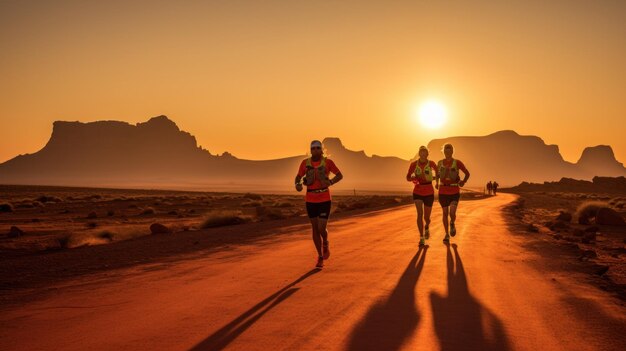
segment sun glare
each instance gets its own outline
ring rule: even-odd
[[[419,108],[418,113],[419,121],[421,125],[427,128],[432,129],[436,129],[440,128],[445,124],[447,117],[447,112],[445,106],[441,103],[437,101],[433,100],[429,100],[422,103]]]

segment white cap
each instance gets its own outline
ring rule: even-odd
[[[316,147],[320,147],[320,148],[322,147],[322,143],[318,140],[313,140],[315,141],[312,141],[310,146],[311,148]]]

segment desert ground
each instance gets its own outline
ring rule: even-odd
[[[568,191],[566,186],[552,189],[540,189],[533,191],[520,191],[516,189],[510,191],[520,196],[504,210],[509,214],[510,222],[514,229],[562,247],[570,253],[569,259],[580,262],[580,269],[589,272],[596,285],[606,290],[618,294],[622,300],[626,300],[626,221],[626,192],[618,191],[586,192]]]
[[[618,292],[599,288],[594,275],[583,269],[589,262],[574,260],[570,249],[522,229],[511,209],[518,205],[519,195],[502,194],[473,201],[462,201],[459,211],[458,234],[449,246],[442,243],[441,209],[435,205],[429,246],[418,249],[414,205],[397,201],[392,205],[347,210],[334,215],[329,227],[332,253],[323,270],[312,270],[315,258],[306,218],[299,216],[270,220],[248,219],[242,224],[181,230],[111,242],[105,245],[86,245],[3,256],[0,273],[3,282],[0,321],[0,350],[55,350],[223,350],[434,350],[623,350],[626,346],[626,310]],[[76,219],[94,210],[92,199],[77,206]],[[138,208],[131,208],[129,218],[142,218]],[[260,201],[238,195],[238,201]],[[173,217],[167,228],[177,228]],[[3,226],[9,215],[3,213]]]

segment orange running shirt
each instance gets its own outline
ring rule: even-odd
[[[331,201],[330,187],[327,191],[321,193],[307,192],[305,196],[305,201],[308,202],[318,203],[321,202]],[[327,176],[331,173],[336,174],[340,173],[340,171],[332,160],[327,158],[325,162],[326,167],[325,172]],[[307,190],[312,190],[319,189],[323,188],[321,181],[317,177],[316,173],[316,178],[311,186],[307,186]],[[301,162],[297,175],[302,178],[306,173],[307,158]],[[316,168],[320,165],[321,161],[312,161],[311,165]]]
[[[415,185],[413,191],[414,194],[422,196],[434,195],[434,189],[432,183],[427,182],[425,178],[424,171],[425,166],[426,168],[426,163],[422,164],[418,159],[410,164],[407,174],[407,179],[414,175],[415,170],[419,162],[419,166],[422,171],[419,179],[412,181]],[[436,164],[433,161],[429,160],[428,163],[430,165],[431,171],[435,173],[433,175],[433,179],[435,178],[435,174],[438,172]],[[425,184],[420,185],[420,183],[429,183]]]

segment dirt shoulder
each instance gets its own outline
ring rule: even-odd
[[[503,191],[518,194],[519,198],[504,209],[510,224],[521,235],[538,240],[530,240],[536,247],[541,246],[548,254],[563,257],[563,269],[586,272],[588,282],[606,291],[616,294],[622,301],[626,301],[626,226],[598,224],[593,218],[580,225],[579,220],[581,210],[590,204],[599,204],[612,209],[623,218],[626,213],[621,205],[626,198],[614,193],[591,194],[562,191],[514,191],[502,189]]]

